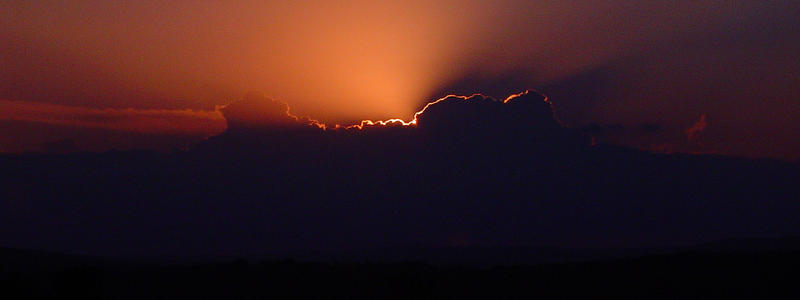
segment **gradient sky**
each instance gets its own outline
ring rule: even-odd
[[[456,1],[13,1],[0,2],[0,130],[0,152],[24,151],[49,140],[74,139],[98,129],[135,134],[201,136],[220,132],[221,119],[215,108],[233,101],[254,90],[288,103],[293,113],[333,123],[347,123],[362,119],[410,118],[423,104],[449,93],[468,94],[479,91],[499,98],[532,87],[548,93],[560,119],[570,126],[591,128],[600,141],[666,151],[712,152],[753,157],[796,158],[800,153],[800,60],[800,5],[795,1],[659,1]],[[85,121],[85,115],[125,114],[125,122]],[[78,141],[85,148],[99,149],[94,141]],[[180,119],[163,126],[163,114]],[[688,134],[702,120],[705,126]]]

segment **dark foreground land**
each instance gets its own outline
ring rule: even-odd
[[[267,299],[271,298],[354,299],[565,299],[685,299],[690,298],[713,299],[755,299],[794,298],[800,289],[797,283],[800,251],[717,251],[697,250],[679,253],[650,255],[584,262],[569,262],[532,265],[524,264],[485,267],[441,265],[418,262],[305,262],[289,260],[246,261],[236,260],[208,263],[149,263],[116,261],[15,250],[3,250],[0,286],[8,299],[27,298],[92,299]]]

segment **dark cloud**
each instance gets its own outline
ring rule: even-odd
[[[609,91],[614,90],[619,82],[615,75],[611,66],[598,66],[563,79],[547,83],[542,89],[546,93],[554,99],[554,108],[556,112],[562,120],[571,126],[576,127],[586,126],[590,123],[595,123],[603,121],[609,122],[598,118],[593,113],[602,108],[602,106],[607,99]]]
[[[543,90],[551,97],[559,117],[569,126],[582,127],[592,124],[624,124],[629,127],[634,124],[650,123],[659,124],[665,129],[660,137],[652,142],[677,145],[678,151],[689,152],[699,151],[696,147],[686,141],[684,130],[695,124],[699,115],[704,114],[714,117],[714,126],[704,133],[704,151],[749,157],[769,157],[791,160],[797,156],[798,140],[794,137],[800,128],[789,120],[800,116],[798,92],[789,82],[800,66],[788,54],[796,51],[798,46],[796,42],[778,43],[771,42],[726,48],[712,41],[705,41],[693,46],[681,44],[654,48],[649,53],[621,58],[603,66],[560,80],[544,84]],[[621,145],[641,147],[640,140],[600,140]]]
[[[352,152],[353,148],[368,149],[380,148],[392,143],[391,139],[402,136],[404,145],[395,145],[399,148],[409,152],[397,154],[411,157],[422,154],[428,147],[441,148],[457,146],[477,151],[484,148],[500,151],[523,151],[504,147],[521,146],[534,149],[571,145],[575,147],[588,144],[588,138],[577,131],[563,127],[554,117],[550,104],[544,95],[527,91],[501,100],[478,94],[467,96],[447,96],[424,106],[411,120],[364,121],[356,125],[323,124],[313,120],[292,115],[287,105],[281,102],[253,94],[229,105],[222,109],[228,123],[228,130],[220,136],[214,137],[199,145],[199,149],[216,148],[221,151],[231,143],[255,143],[259,145],[277,145],[285,150],[287,155],[297,155],[319,149],[339,155]],[[240,144],[233,149],[251,149]],[[257,151],[271,151],[275,149],[257,149]]]
[[[623,133],[642,134],[652,134],[663,130],[661,125],[650,123],[644,123],[632,126],[627,126],[620,124],[614,124],[604,125],[594,123],[581,127],[578,129],[595,137],[600,136],[610,135]]]
[[[240,99],[219,109],[226,121],[228,128],[238,129],[256,127],[264,127],[269,126],[276,127],[288,125],[292,125],[298,121],[297,118],[289,114],[289,108],[287,104],[282,102],[271,99],[257,92],[252,92]]]
[[[242,103],[230,105],[224,116],[240,121],[258,111],[272,117],[284,117],[296,125],[231,126],[223,133],[201,143],[191,151],[166,154],[120,152],[58,156],[0,156],[3,183],[14,188],[0,190],[0,237],[8,246],[110,255],[251,256],[297,250],[328,251],[413,245],[552,245],[570,247],[630,247],[677,245],[732,237],[800,234],[797,178],[800,174],[797,164],[702,155],[658,154],[601,144],[592,146],[588,137],[555,121],[547,99],[534,91],[500,100],[481,96],[443,98],[425,107],[414,119],[360,127],[324,126],[291,116],[281,103],[262,97],[246,97]],[[640,131],[648,132],[651,126],[642,124]]]
[[[691,127],[685,130],[686,135],[689,140],[692,141],[697,141],[700,137],[700,136],[704,130],[705,131],[707,124],[707,117],[705,114],[701,114],[697,122]]]

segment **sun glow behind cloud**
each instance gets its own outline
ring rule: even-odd
[[[473,71],[488,78],[511,71],[519,73],[517,89],[541,85],[597,67],[614,60],[666,45],[678,39],[692,40],[714,31],[730,32],[727,24],[759,17],[755,12],[770,8],[756,4],[722,5],[714,1],[694,1],[680,5],[659,1],[524,1],[507,0],[425,1],[209,1],[153,1],[117,2],[87,0],[79,1],[10,1],[0,3],[0,36],[5,42],[0,62],[5,66],[0,72],[0,99],[47,102],[75,106],[105,108],[186,108],[210,110],[253,89],[289,103],[298,114],[309,115],[328,122],[350,122],[362,119],[383,119],[412,114],[425,100],[455,93],[485,92],[478,82],[471,92],[448,90],[447,83]]]
[[[139,1],[132,3],[112,3],[105,1],[79,1],[69,4],[55,3],[51,6],[22,3],[7,4],[3,18],[8,29],[5,33],[18,41],[12,48],[24,57],[34,48],[38,53],[27,62],[8,62],[13,72],[32,72],[30,65],[39,65],[37,72],[25,75],[23,85],[49,85],[48,91],[29,90],[6,93],[6,99],[44,101],[78,106],[211,109],[216,105],[237,98],[247,91],[258,90],[290,103],[296,111],[330,121],[351,121],[366,117],[381,118],[411,114],[443,78],[455,76],[473,46],[477,45],[490,20],[480,17],[491,4],[478,1],[356,1],[343,2],[317,1],[286,1],[194,2]],[[72,76],[86,81],[70,82],[68,73],[84,73]],[[77,66],[73,71],[63,70],[62,65]]]
[[[650,1],[616,0],[603,2],[583,0],[545,1],[500,0],[388,1],[345,0],[257,1],[116,1],[94,0],[56,1],[11,1],[0,2],[0,99],[99,109],[186,110],[213,111],[216,106],[236,100],[249,91],[259,91],[289,104],[294,114],[313,117],[327,124],[358,124],[361,119],[380,120],[411,116],[428,100],[451,94],[483,93],[497,98],[530,86],[546,91],[554,100],[560,119],[570,126],[653,123],[678,134],[642,138],[645,145],[684,138],[683,131],[702,112],[714,117],[714,124],[708,131],[707,146],[742,155],[796,156],[798,131],[795,76],[800,67],[795,58],[799,48],[798,1]],[[640,145],[626,136],[621,144]],[[767,142],[767,147],[752,147]]]

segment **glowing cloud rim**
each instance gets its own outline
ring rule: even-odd
[[[357,124],[347,125],[343,125],[337,124],[331,127],[319,121],[307,118],[300,118],[288,112],[289,116],[298,120],[303,119],[307,120],[312,124],[324,130],[331,129],[342,129],[349,130],[353,129],[362,130],[371,126],[417,126],[418,117],[424,113],[431,106],[446,100],[454,98],[465,100],[468,100],[475,97],[480,97],[483,99],[490,99],[494,101],[499,101],[495,98],[479,93],[475,93],[468,96],[450,94],[436,100],[428,103],[420,110],[415,113],[409,122],[399,118],[395,118],[384,120],[363,120]],[[502,103],[507,103],[516,98],[529,94],[532,90],[525,90],[525,91],[511,95],[502,100]],[[552,105],[548,97],[542,93],[538,93],[543,96],[546,103],[552,107]]]

